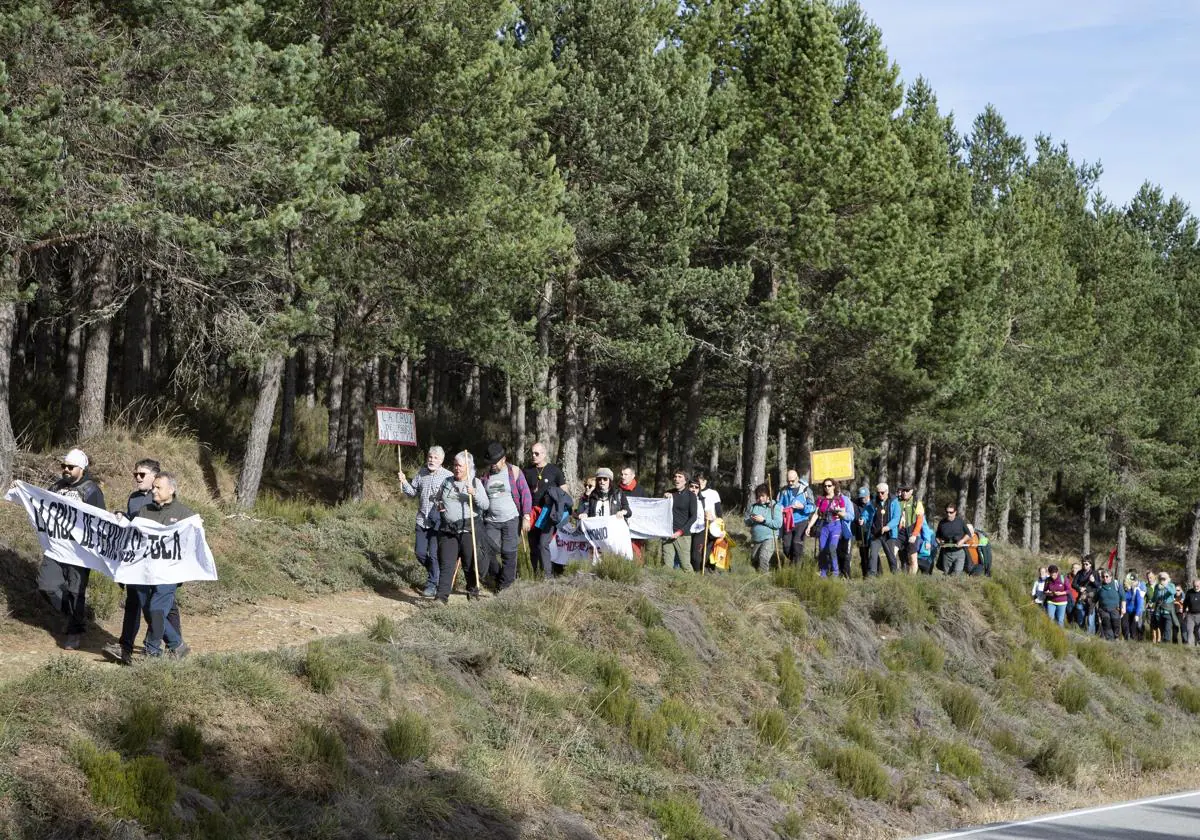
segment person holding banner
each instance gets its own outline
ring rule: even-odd
[[[611,469],[603,467],[596,471],[594,488],[583,501],[578,517],[584,519],[591,517],[622,516],[628,521],[631,514],[630,506],[624,494],[620,489],[614,488],[614,475]]]
[[[86,629],[86,591],[90,574],[90,568],[56,561],[46,554],[42,560],[37,582],[38,589],[54,609],[66,617],[64,649],[76,650],[80,647],[82,636]],[[81,449],[74,448],[61,458],[61,478],[49,487],[50,491],[101,509],[106,508],[102,489],[88,472],[89,458]]]
[[[159,658],[163,655],[162,644],[166,643],[168,659],[183,659],[190,651],[176,625],[166,619],[174,609],[178,584],[131,584],[126,587],[126,598],[136,598],[141,611],[126,610],[120,640],[121,653],[119,662],[131,666],[133,648],[143,615],[150,626],[144,642],[144,652],[147,657]],[[197,514],[177,499],[178,486],[176,477],[168,472],[161,472],[153,479],[151,503],[141,507],[134,518],[143,518],[164,525],[174,525]]]
[[[401,471],[399,477],[402,491],[406,496],[418,498],[415,528],[415,553],[417,559],[427,571],[427,582],[422,595],[427,598],[436,597],[440,573],[440,564],[437,539],[438,529],[438,515],[434,499],[447,479],[453,478],[451,472],[443,467],[445,453],[441,446],[433,446],[428,449],[426,465],[420,468],[410,483]]]
[[[666,493],[665,497],[672,500],[671,516],[673,537],[663,540],[663,565],[691,571],[691,549],[692,539],[691,528],[697,517],[698,505],[697,495],[688,489],[688,476],[683,470],[676,470],[673,474],[674,491]]]
[[[626,498],[646,498],[647,494],[644,488],[638,484],[635,470],[632,466],[626,465],[621,470],[619,488]],[[644,564],[643,555],[646,540],[642,539],[633,539],[632,544],[635,560],[640,565]]]
[[[479,518],[480,513],[488,511],[489,499],[483,483],[475,476],[473,455],[465,450],[454,456],[452,477],[445,480],[435,499],[439,517],[438,547],[440,564],[437,600],[443,604],[447,603],[455,581],[458,564],[462,566],[467,585],[467,596],[470,601],[480,596],[476,541],[482,537],[482,522]]]

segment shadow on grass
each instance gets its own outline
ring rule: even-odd
[[[16,551],[8,548],[0,548],[0,584],[9,617],[29,626],[41,630],[56,638],[60,646],[65,638],[65,617],[56,612],[37,589],[37,567]],[[91,620],[82,639],[81,651],[101,654],[105,645],[115,642],[117,638]],[[94,581],[99,573],[93,573],[89,582]]]

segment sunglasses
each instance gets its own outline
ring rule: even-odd
[[[147,477],[150,475],[148,472],[134,472],[133,477],[140,479]]]
[[[61,464],[61,469],[64,470],[69,471],[77,468],[72,465],[68,464]]]

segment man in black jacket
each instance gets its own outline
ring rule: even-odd
[[[665,566],[691,571],[691,543],[692,539],[691,528],[697,519],[698,511],[697,496],[688,487],[688,476],[680,469],[673,474],[674,491],[665,494],[666,498],[672,499],[672,525],[673,537],[663,540],[663,562]]]
[[[145,615],[150,626],[144,645],[146,657],[162,657],[162,644],[165,640],[169,658],[183,659],[191,650],[183,640],[180,631],[165,618],[173,609],[178,584],[138,585],[127,586],[127,597],[137,597],[141,613],[133,612],[133,621],[124,623],[120,642],[122,654],[120,661],[124,664],[131,664],[133,647],[140,624],[141,615]],[[173,525],[195,515],[194,511],[177,500],[177,480],[170,472],[161,472],[154,479],[152,489],[153,502],[139,509],[135,518],[142,518],[165,525]]]
[[[1183,643],[1196,645],[1200,644],[1200,578],[1192,581],[1191,587],[1185,593],[1183,597],[1183,620],[1182,639]]]
[[[86,629],[86,591],[90,572],[88,568],[59,562],[45,555],[42,560],[37,583],[39,590],[55,610],[65,615],[67,620],[63,648],[74,651],[80,647],[81,638]],[[89,459],[82,450],[76,448],[69,451],[61,460],[62,477],[48,489],[54,492],[104,510],[105,502],[101,488],[88,472]]]

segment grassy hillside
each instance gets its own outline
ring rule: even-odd
[[[604,566],[599,573],[525,586],[480,604],[433,607],[401,625],[381,619],[358,635],[268,654],[196,657],[182,664],[102,669],[62,655],[25,680],[1,687],[0,812],[9,837],[131,837],[128,819],[166,837],[324,837],[767,838],[896,836],[1001,815],[1168,787],[1200,745],[1197,659],[1181,648],[1102,644],[1052,626],[1026,602],[1022,579],[1009,575],[995,581],[890,578],[848,585],[795,574],[774,580],[747,573],[714,578]]]

